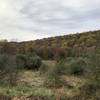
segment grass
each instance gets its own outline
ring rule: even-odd
[[[57,62],[54,60],[43,60],[42,62],[51,67],[56,65]]]
[[[60,77],[64,80],[65,80],[66,83],[69,84],[74,87],[78,88],[85,84],[86,81],[87,80],[82,77],[70,76],[69,76],[64,75]]]
[[[39,87],[43,86],[44,78],[44,77],[40,75],[40,72],[34,72],[30,70],[30,71],[23,70],[25,71],[21,72],[20,73],[20,77],[18,81],[17,80],[19,86],[20,85],[26,85],[30,86]]]
[[[7,86],[6,84],[6,86],[2,84],[0,86],[0,95],[8,96],[9,97],[13,97],[15,98],[14,100],[35,100],[33,99],[25,99],[28,98],[35,97],[44,98],[42,99],[36,99],[39,100],[75,100],[73,99],[67,99],[65,98],[70,98],[79,94],[80,91],[79,90],[80,87],[85,84],[86,81],[87,80],[82,77],[69,75],[61,75],[59,78],[63,80],[63,86],[59,87],[56,87],[57,84],[55,84],[55,87],[47,87],[45,84],[45,82],[47,78],[46,74],[41,74],[41,71],[26,70],[22,69],[24,70],[19,71],[19,74],[17,80],[17,85],[15,86]],[[43,61],[43,63],[47,64],[49,69],[48,71],[50,72],[50,70],[51,70],[55,67],[56,63],[57,62],[47,61]],[[23,99],[16,99],[17,98],[19,98],[20,97]]]
[[[41,77],[39,72],[28,71],[24,70],[20,75],[21,75],[18,80],[17,82],[18,82],[17,86],[12,87],[1,85],[0,86],[0,93],[1,95],[12,96],[27,96],[25,97],[30,96],[39,96],[46,97],[44,96],[50,97],[54,95],[54,92],[52,90],[45,87],[43,85],[44,78],[42,76]]]
[[[10,88],[12,87],[0,87],[0,94],[8,96],[48,96],[46,97],[50,96],[53,96],[54,92],[53,94],[52,90],[44,88],[44,87],[39,88],[35,87],[25,86],[18,86],[14,87]]]
[[[83,84],[85,81],[86,80],[82,79],[72,76],[62,76],[63,79],[65,79],[66,84],[72,84],[73,88],[69,88],[65,86],[64,86],[60,88],[48,88],[45,86],[44,85],[45,77],[41,75],[40,74],[39,70],[38,72],[34,72],[30,70],[29,71],[23,70],[25,71],[20,72],[20,78],[19,76],[17,83],[18,81],[18,85],[13,87],[5,86],[1,85],[0,88],[0,94],[8,96],[26,96],[24,97],[33,96],[48,97],[56,98],[54,97],[58,98],[62,96],[69,96],[76,95],[78,93],[78,89],[75,88]]]

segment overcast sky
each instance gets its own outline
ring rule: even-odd
[[[100,29],[100,0],[0,0],[0,38],[5,39],[11,40],[15,40],[17,39],[18,41],[29,40],[37,39],[45,37],[55,36],[76,32],[80,32],[84,31],[95,30]]]

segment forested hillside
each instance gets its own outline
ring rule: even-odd
[[[42,39],[33,41],[22,42],[18,43],[14,42],[7,43],[9,42],[1,42],[0,45],[0,52],[3,52],[11,54],[21,53],[26,54],[33,53],[33,52],[37,54],[39,56],[44,59],[58,59],[62,57],[62,58],[65,57],[76,56],[80,56],[84,55],[85,52],[92,48],[99,48],[100,46],[100,32],[99,30],[97,31],[91,31],[87,32],[79,33],[68,35],[54,37]]]

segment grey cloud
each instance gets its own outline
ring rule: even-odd
[[[77,9],[76,9],[69,7],[63,7],[62,5],[58,4],[58,5],[52,2],[52,6],[50,3],[48,5],[47,2],[45,4],[41,5],[42,4],[37,5],[31,2],[32,6],[29,6],[29,5],[26,7],[24,7],[28,10],[22,9],[26,12],[23,13],[26,13],[28,17],[32,19],[32,21],[43,25],[45,26],[45,25],[49,27],[56,27],[60,28],[59,27],[63,28],[64,27],[71,28],[82,27],[82,24],[79,24],[81,20],[84,24],[84,21],[87,21],[88,19],[92,19],[94,15],[93,14],[91,18],[91,11],[88,11],[82,12]],[[32,10],[33,7],[36,8],[34,12],[34,9]],[[62,15],[62,17],[60,16],[59,18],[59,15]],[[44,6],[45,5],[47,6]],[[40,7],[37,7],[38,6]]]
[[[100,0],[77,0],[36,0],[16,0],[18,1],[10,0],[0,0],[1,5],[0,8],[0,29],[3,34],[1,35],[4,37],[8,37],[8,39],[15,38],[15,37],[21,40],[26,40],[33,39],[34,36],[34,39],[52,36],[57,35],[67,34],[67,32],[73,32],[90,30],[94,29],[98,29],[100,26],[98,23],[99,20],[100,22],[100,9],[99,4],[100,6]]]

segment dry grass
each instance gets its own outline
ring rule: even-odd
[[[3,86],[5,87],[0,86],[0,94],[6,95],[9,96],[14,96],[14,99],[12,100],[31,100],[31,99],[26,98],[31,96],[36,97],[51,97],[49,98],[53,97],[58,98],[55,100],[60,100],[60,98],[66,96],[71,97],[78,94],[79,93],[78,91],[78,87],[79,87],[85,83],[85,79],[73,76],[67,76],[65,75],[60,77],[66,82],[64,82],[64,86],[60,88],[47,88],[44,84],[45,80],[45,76],[40,74],[40,73],[41,72],[37,71],[38,72],[30,70],[26,71],[28,70],[24,70],[20,72],[19,73],[19,77],[17,82],[18,84],[18,86],[12,88],[7,87]],[[49,65],[49,67],[51,66],[55,66],[56,62],[54,61],[43,61],[44,63]],[[69,88],[65,86],[68,85],[72,86],[72,88]],[[41,99],[36,99],[39,100],[43,100]],[[19,98],[17,97],[22,96]],[[52,100],[54,99],[49,99]],[[33,98],[32,100],[34,100]],[[47,100],[49,100],[48,98]]]
[[[20,85],[24,84],[22,85],[27,85],[37,87],[43,86],[44,80],[44,76],[43,78],[40,74],[40,72],[36,72],[29,70],[31,71],[23,71],[23,73],[21,73],[21,78],[20,76],[18,82]]]
[[[57,62],[54,60],[43,60],[42,62],[51,67],[51,66],[55,66]]]
[[[10,97],[13,96],[15,97],[11,100],[35,100],[36,97],[36,100],[44,100],[46,99],[39,99],[42,97],[47,97],[47,99],[46,100],[62,100],[59,98],[66,97],[71,97],[78,94],[79,92],[77,87],[78,87],[83,84],[84,80],[85,79],[81,79],[73,76],[62,76],[62,77],[65,81],[66,84],[70,84],[74,87],[73,88],[69,88],[65,86],[64,86],[60,88],[46,88],[44,85],[45,78],[39,74],[41,73],[39,72],[27,71],[23,71],[21,75],[21,77],[19,77],[18,84],[19,82],[18,86],[12,88],[10,87],[1,87],[0,85],[0,94],[10,96]],[[32,97],[34,99],[29,99]],[[51,99],[48,99],[49,98]],[[54,99],[55,98],[57,99]]]
[[[73,87],[77,87],[77,88],[83,85],[84,83],[85,85],[86,79],[74,76],[68,76],[64,75],[60,77],[68,84]]]

